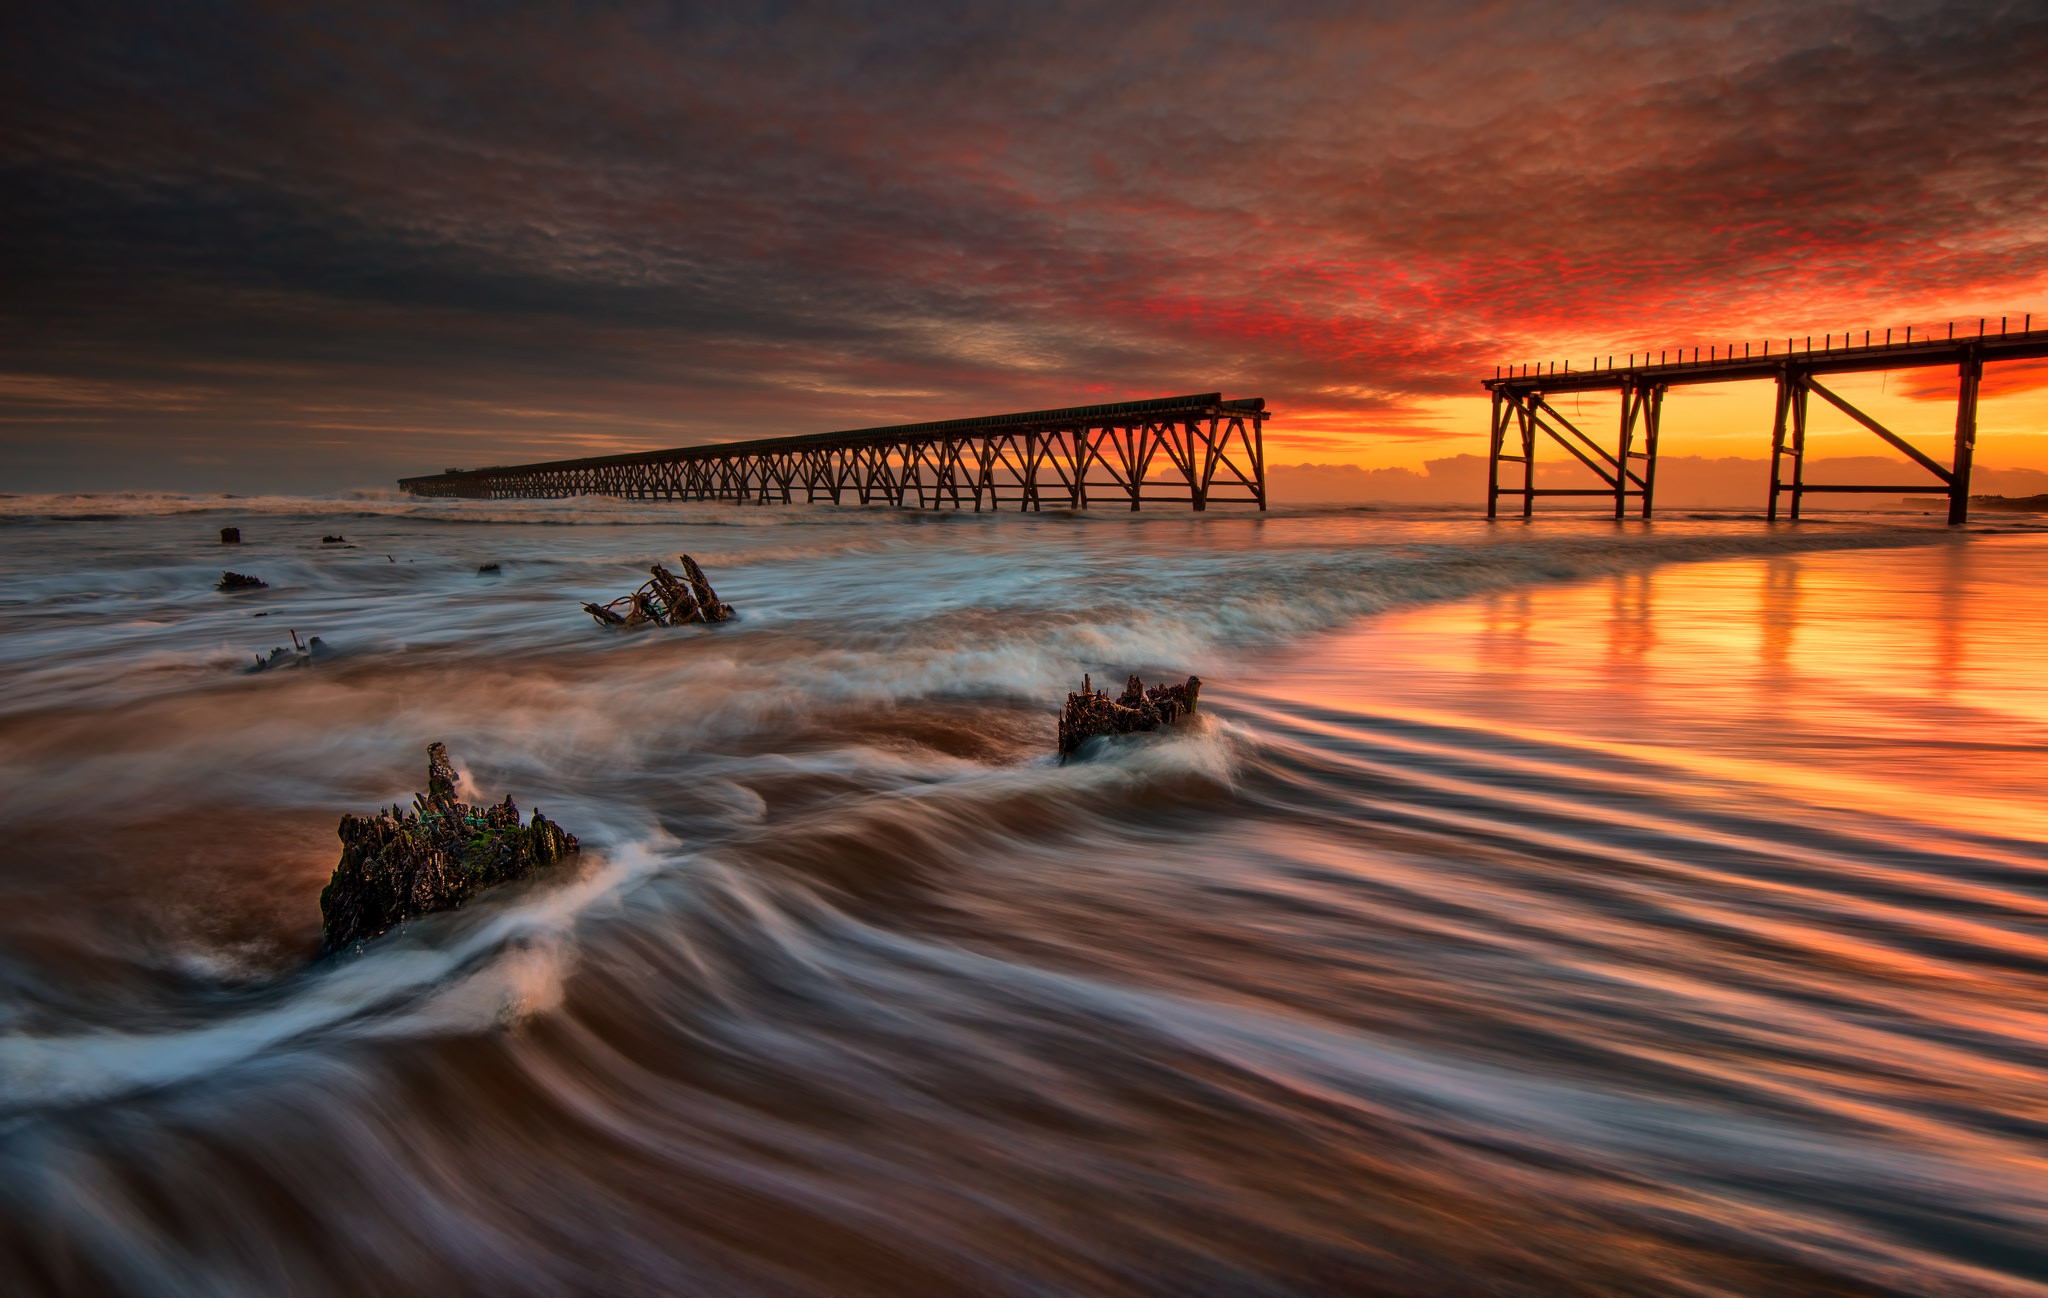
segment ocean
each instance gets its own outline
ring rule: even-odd
[[[2048,1294],[2048,591],[2048,529],[2007,517],[1955,534],[1919,514],[1832,514],[1791,527],[1733,515],[1486,523],[1468,510],[984,514],[567,501],[426,502],[370,492],[324,500],[132,495],[0,498],[0,1289],[11,1294]],[[318,894],[337,860],[337,818],[409,798],[442,740],[473,795],[542,810],[583,842],[574,862],[322,960]],[[1054,717],[1083,679],[1203,679],[1194,721],[1055,760]],[[689,552],[740,615],[723,626],[606,632],[581,612]],[[312,664],[253,670],[257,658],[318,635]],[[267,581],[259,591],[216,592],[224,568]]]

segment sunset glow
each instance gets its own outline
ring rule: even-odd
[[[338,25],[288,6],[136,7],[114,23],[55,8],[11,19],[5,66],[5,360],[0,362],[0,469],[23,490],[162,482],[325,487],[435,469],[1205,390],[1267,397],[1273,461],[1407,466],[1484,448],[1478,381],[1499,365],[2048,312],[2048,183],[2037,166],[2048,27],[2031,6],[1722,6],[1643,13],[1637,6],[1448,4],[1405,9],[1172,7],[972,7],[925,18],[843,8],[719,16],[623,5],[559,17],[520,7],[481,24],[425,6]],[[2048,469],[2046,371],[1988,376],[1980,464]],[[1668,415],[1668,453],[1761,457],[1769,429],[1747,394],[1681,395]],[[1905,426],[1940,425],[1946,393],[1931,375],[1893,385],[1879,405]]]

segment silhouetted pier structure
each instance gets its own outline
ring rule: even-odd
[[[1776,383],[1768,518],[1778,519],[1781,497],[1790,494],[1789,517],[1797,521],[1805,495],[1937,492],[1948,497],[1950,525],[1966,523],[1979,387],[1986,364],[2048,357],[2048,329],[2034,331],[2027,315],[2018,330],[2009,329],[2011,319],[1977,321],[1975,329],[1914,337],[1911,329],[1742,343],[1742,356],[1717,346],[1609,357],[1589,370],[1549,365],[1511,367],[1483,384],[1492,394],[1487,517],[1497,518],[1501,497],[1520,497],[1522,517],[1531,517],[1536,498],[1546,496],[1612,497],[1615,518],[1625,518],[1631,498],[1640,500],[1640,517],[1651,518],[1655,491],[1657,446],[1664,396],[1674,386],[1770,379]],[[1945,465],[1822,384],[1819,376],[1954,365],[1958,384],[1953,452]],[[1932,483],[1870,485],[1820,484],[1804,480],[1809,397],[1818,395],[1932,475]],[[1618,391],[1621,401],[1617,442],[1612,452],[1558,411],[1548,400],[1557,394]],[[1537,488],[1534,467],[1540,432],[1564,447],[1606,485],[1590,488]],[[1522,464],[1521,487],[1503,486],[1503,464]],[[1520,454],[1507,453],[1511,432]]]
[[[1219,392],[1137,401],[470,470],[401,479],[400,488],[420,496],[479,498],[554,498],[588,494],[634,499],[749,503],[846,502],[925,508],[1088,508],[1091,502],[1188,504],[1198,512],[1215,503],[1267,504],[1261,425],[1269,416],[1262,397],[1224,401]]]

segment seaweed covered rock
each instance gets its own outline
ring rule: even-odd
[[[459,780],[442,743],[429,745],[428,791],[415,797],[410,810],[395,805],[368,816],[343,815],[337,832],[343,846],[341,859],[320,898],[323,921],[323,955],[380,934],[409,917],[459,907],[478,891],[497,883],[524,876],[578,851],[577,840],[536,811],[525,825],[511,797],[496,805],[469,806],[455,798]]]
[[[231,571],[224,571],[216,589],[225,592],[229,591],[258,589],[267,587],[268,583],[256,577]]]
[[[600,626],[633,627],[649,624],[672,626],[693,622],[714,623],[732,619],[736,610],[720,601],[701,568],[686,553],[678,557],[684,572],[679,576],[659,564],[650,566],[651,579],[634,592],[603,605],[587,602],[583,607]]]
[[[1116,735],[1155,730],[1176,723],[1196,712],[1201,679],[1191,675],[1184,684],[1157,686],[1147,690],[1138,676],[1130,676],[1123,695],[1113,700],[1103,691],[1093,691],[1091,678],[1084,675],[1084,691],[1069,694],[1058,727],[1058,750],[1062,757],[1073,754],[1086,740],[1101,735]]]

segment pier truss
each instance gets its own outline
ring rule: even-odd
[[[1967,522],[1978,391],[1987,364],[2048,357],[2048,329],[2032,331],[2030,315],[2020,330],[2010,330],[2006,321],[1977,321],[1975,330],[1932,335],[1829,335],[1742,345],[1742,354],[1716,346],[1610,358],[1590,369],[1522,366],[1483,382],[1492,395],[1487,517],[1498,517],[1501,497],[1518,498],[1525,519],[1541,496],[1612,497],[1615,518],[1625,518],[1633,501],[1648,519],[1654,506],[1658,441],[1664,396],[1674,386],[1770,379],[1776,386],[1768,517],[1799,519],[1804,497],[1815,494],[1939,494],[1948,497],[1950,525]],[[1952,366],[1958,375],[1953,445],[1944,463],[1854,406],[1821,381],[1821,376]],[[1820,398],[1899,451],[1930,478],[1907,484],[1818,484],[1804,480],[1809,401]],[[1618,392],[1621,412],[1613,449],[1562,415],[1549,399],[1562,393]],[[1545,438],[1561,446],[1596,475],[1603,486],[1583,488],[1539,488],[1534,484],[1537,449]],[[1520,465],[1521,486],[1503,484],[1503,465]]]
[[[1267,506],[1261,425],[1269,416],[1262,398],[1223,401],[1219,392],[1140,401],[471,470],[401,479],[400,488],[420,496],[480,498],[548,498],[591,494],[635,499],[769,504],[824,501],[938,509],[1073,508],[1126,502],[1134,512],[1144,503],[1184,504],[1199,512],[1218,502]]]

